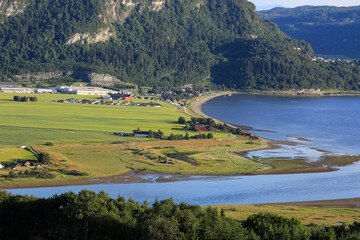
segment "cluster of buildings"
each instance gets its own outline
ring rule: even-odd
[[[149,138],[149,131],[138,131],[140,132],[131,133],[117,132],[112,133],[117,136],[130,137]],[[158,139],[162,139],[164,138],[164,134],[161,132],[154,132],[154,138]]]
[[[20,87],[15,84],[11,82],[0,82],[0,92],[13,93],[31,94],[32,93],[53,93],[55,92],[54,89],[46,87],[41,86],[41,87],[32,88],[28,87]]]
[[[56,88],[52,88],[44,86],[38,86],[34,88],[26,87],[21,87],[12,82],[0,82],[0,92],[15,93],[28,94],[39,93],[62,93],[66,94],[85,95],[106,96],[110,96],[110,95],[114,96],[114,99],[119,100],[132,100],[132,92],[124,91],[120,93],[116,91],[109,89],[97,87],[72,86],[57,86]]]
[[[330,63],[330,62],[332,63],[336,62],[336,59],[328,59],[323,57],[317,56],[312,56],[311,59],[313,61],[318,61]]]
[[[16,170],[26,167],[28,167],[32,164],[28,161],[20,161],[16,163],[6,163],[0,164],[0,169],[2,168]]]
[[[82,95],[93,95],[104,96],[112,94],[116,94],[119,92],[108,89],[97,87],[93,87],[73,86],[58,86],[54,89],[59,93],[71,94]]]
[[[144,103],[136,103],[132,101],[109,101],[104,99],[102,100],[89,100],[85,99],[81,100],[73,99],[67,99],[63,100],[58,100],[54,102],[69,103],[90,104],[105,105],[109,105],[128,106],[139,106],[148,107],[146,106],[155,107],[162,107],[162,105],[158,103],[154,102]]]
[[[256,136],[249,133],[247,133],[243,136],[250,139],[248,140],[258,141],[259,139],[260,138]]]

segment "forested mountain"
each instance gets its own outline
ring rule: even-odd
[[[354,7],[304,6],[303,7],[291,8],[275,8],[271,10],[263,11],[259,11],[258,13],[263,20],[270,20],[278,24],[279,28],[291,37],[297,39],[305,40],[311,44],[317,54],[338,55],[344,55],[353,58],[360,59],[360,6]]]
[[[113,74],[121,80],[159,89],[174,89],[186,83],[205,84],[211,88],[262,89],[274,89],[331,88],[351,90],[358,90],[360,74],[358,63],[337,63],[312,62],[310,58],[313,52],[309,44],[291,39],[280,31],[275,24],[268,21],[262,21],[255,11],[255,6],[245,0],[78,0],[0,0],[0,75],[2,80],[16,79],[16,75],[32,72],[73,71],[81,71]]]

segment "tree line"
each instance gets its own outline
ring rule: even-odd
[[[34,97],[19,96],[14,96],[13,99],[14,101],[27,102],[37,102],[37,97],[33,96]]]
[[[299,220],[266,213],[255,214],[242,221],[236,221],[226,217],[226,211],[209,207],[205,208],[185,203],[176,203],[171,199],[156,201],[151,205],[146,201],[140,204],[131,199],[127,200],[123,197],[112,198],[103,191],[98,193],[83,190],[77,194],[69,192],[47,198],[39,198],[31,196],[14,195],[5,191],[0,191],[0,233],[3,239],[21,240],[26,239],[72,239],[76,240],[107,239],[155,239],[202,239],[207,240],[214,239],[219,240],[223,239],[254,240],[291,240],[302,239],[306,240],[335,239],[360,239],[360,223],[355,222],[349,225],[339,226],[325,226],[304,227]]]

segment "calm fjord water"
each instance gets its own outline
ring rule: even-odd
[[[191,204],[209,205],[214,204],[244,204],[319,200],[360,197],[360,161],[350,166],[344,167],[338,171],[325,173],[278,175],[213,177],[195,176],[190,180],[165,183],[156,182],[158,175],[154,174],[146,176],[152,183],[114,184],[101,184],[82,186],[73,186],[8,190],[17,194],[31,194],[42,197],[46,197],[65,192],[70,190],[76,192],[85,189],[96,191],[104,190],[113,197],[120,195],[140,201],[146,200],[153,202],[156,198],[160,199],[173,198],[177,202],[187,202]],[[256,96],[238,95],[214,98],[203,106],[203,111],[208,115],[230,123],[251,126],[257,129],[276,131],[276,133],[262,132],[256,132],[258,135],[272,139],[289,140],[298,141],[286,136],[307,138],[313,142],[301,142],[305,144],[279,151],[262,152],[262,157],[288,155],[295,157],[317,158],[319,151],[311,148],[317,148],[337,153],[360,155],[360,97],[338,97],[304,98]],[[254,154],[259,154],[257,150]]]
[[[270,132],[252,131],[256,134],[269,139],[294,141],[293,137],[298,137],[310,140],[309,144],[316,148],[327,151],[337,153],[353,155],[360,155],[360,97],[284,97],[268,96],[246,95],[235,94],[231,96],[225,96],[212,99],[203,105],[203,112],[212,117],[234,124],[250,126],[256,129],[266,130],[275,132]]]

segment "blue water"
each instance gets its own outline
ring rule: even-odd
[[[98,192],[104,190],[114,198],[120,195],[141,202],[145,200],[152,202],[157,198],[158,200],[172,198],[177,202],[186,202],[192,204],[206,205],[225,204],[246,204],[301,201],[349,198],[360,197],[360,164],[358,163],[351,166],[346,167],[338,171],[325,173],[278,175],[218,177],[217,178],[205,177],[196,177],[192,180],[164,183],[144,183],[122,184],[102,184],[82,186],[51,187],[47,188],[21,189],[9,190],[13,193],[18,194],[31,194],[41,197],[46,197],[65,192],[70,190],[74,192],[78,192],[82,189],[86,189]]]
[[[341,154],[360,155],[360,97],[303,98],[234,95],[230,97],[221,97],[213,99],[203,106],[203,111],[208,115],[235,124],[251,126],[258,129],[276,131],[276,133],[260,132],[255,133],[268,138],[294,141],[304,144],[297,146],[284,145],[282,149],[277,149],[261,153],[263,157],[272,156],[288,156],[293,157],[306,156],[310,159],[316,159],[321,152],[311,148],[317,148]],[[283,202],[348,198],[360,197],[360,161],[350,166],[344,167],[335,172],[321,173],[283,175],[212,177],[196,176],[189,180],[166,183],[156,182],[157,174],[148,175],[147,179],[152,179],[152,183],[110,184],[101,184],[82,186],[73,186],[9,190],[17,194],[31,194],[41,197],[46,197],[65,192],[70,190],[76,192],[85,189],[96,191],[104,190],[113,197],[120,195],[141,202],[145,200],[152,202],[157,198],[161,200],[172,197],[176,202],[187,202],[191,204],[207,205],[212,204],[245,204]],[[287,136],[308,138],[311,142],[298,141]]]
[[[243,95],[236,94],[236,95],[215,98],[204,104],[202,109],[204,113],[212,117],[234,124],[250,126],[256,129],[275,131],[276,133],[270,132],[252,131],[256,134],[269,139],[280,140],[294,141],[293,137],[301,137],[309,140],[312,142],[301,142],[315,148],[335,153],[354,155],[360,155],[360,97],[286,97]]]

